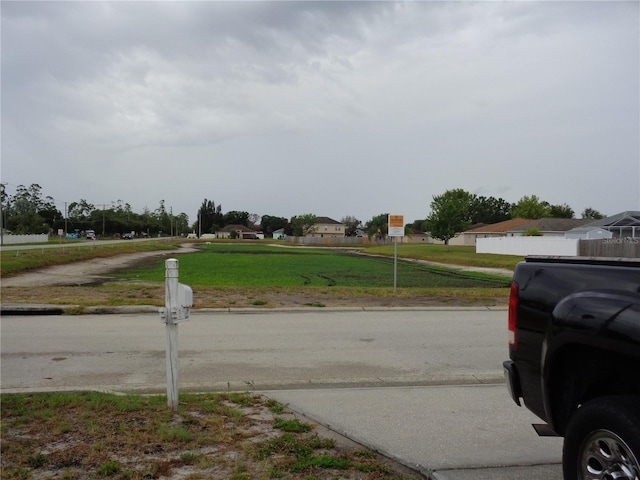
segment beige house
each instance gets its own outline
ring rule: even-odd
[[[328,217],[317,217],[313,230],[305,235],[305,237],[312,238],[344,238],[345,236],[346,225]]]
[[[515,236],[512,232],[525,225],[532,223],[534,220],[517,218],[489,225],[485,225],[467,230],[468,231],[463,232],[449,241],[449,245],[454,245],[475,246],[477,238],[491,238],[498,237]]]
[[[234,237],[238,239],[254,239],[258,238],[257,232],[243,225],[228,225],[215,232],[217,233],[214,235],[219,239],[228,239]]]

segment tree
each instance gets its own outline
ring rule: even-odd
[[[223,216],[223,226],[230,225],[242,225],[249,228],[250,221],[249,220],[250,216],[248,212],[240,211],[231,211]]]
[[[501,198],[479,196],[472,195],[469,220],[473,226],[473,224],[491,224],[500,222],[511,219],[511,211],[514,205]]]
[[[524,196],[516,203],[511,212],[512,218],[537,219],[550,216],[550,206],[548,202],[542,201],[535,195]]]
[[[384,213],[374,217],[365,224],[365,229],[367,232],[369,239],[374,238],[377,240],[382,240],[387,236],[388,232],[388,213]]]
[[[248,219],[249,223],[248,227],[258,230],[260,227],[261,216],[255,213],[250,213]]]
[[[84,199],[80,199],[80,202],[72,202],[68,205],[67,212],[67,218],[75,225],[80,225],[81,228],[86,230],[95,227],[89,223],[92,212],[95,210],[95,206]]]
[[[289,223],[288,219],[281,217],[272,216],[268,215],[263,215],[261,219],[261,228],[264,233],[266,237],[272,237],[274,232],[280,229],[286,228]]]
[[[406,226],[411,229],[414,233],[423,232],[427,229],[425,225],[426,221],[427,220],[424,219],[420,220],[415,220],[411,223]]]
[[[356,236],[358,228],[360,228],[361,224],[360,220],[359,220],[353,216],[348,215],[341,219],[341,223],[345,224],[345,236],[349,237]]]
[[[305,236],[315,231],[317,220],[317,216],[313,214],[303,214],[305,215],[296,216],[292,217],[291,222],[292,231],[294,236]]]
[[[193,228],[200,233],[213,233],[222,226],[223,220],[223,216],[221,212],[221,205],[215,206],[215,203],[205,198],[198,212],[198,219]]]
[[[596,210],[592,208],[588,207],[583,211],[581,215],[583,219],[591,219],[596,220],[601,219],[606,217],[603,214]]]
[[[468,228],[471,224],[470,216],[473,197],[470,193],[462,189],[447,190],[445,193],[438,196],[434,196],[431,205],[431,213],[425,222],[428,230],[433,237],[444,241],[447,246],[450,239]]]
[[[20,234],[43,233],[49,233],[54,227],[63,225],[63,215],[56,207],[53,198],[49,196],[45,198],[42,197],[42,187],[37,184],[31,184],[28,188],[23,185],[18,185],[16,193],[13,197],[7,196],[6,216],[7,220],[6,225],[7,229]]]
[[[550,217],[555,218],[574,218],[575,214],[573,209],[567,204],[560,205],[551,205],[549,208],[549,213]]]
[[[174,216],[175,226],[175,230],[176,234],[181,235],[185,235],[190,232],[189,227],[189,218],[187,214],[182,212],[175,217]]]

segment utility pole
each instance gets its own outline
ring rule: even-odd
[[[3,207],[5,192],[5,184],[0,183],[0,246],[4,246],[4,231],[5,227],[4,222],[4,216]]]
[[[103,215],[102,228],[102,237],[104,240],[105,236],[105,212],[106,204],[97,204],[97,206],[102,206]]]

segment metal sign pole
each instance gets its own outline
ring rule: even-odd
[[[396,293],[397,285],[397,249],[398,237],[402,237],[404,234],[404,215],[394,215],[388,214],[388,235],[394,238],[394,293]]]
[[[394,293],[396,293],[397,285],[397,264],[398,246],[397,248],[398,242],[398,238],[397,236],[392,238],[394,238]]]

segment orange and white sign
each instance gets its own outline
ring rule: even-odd
[[[404,236],[404,215],[394,215],[388,214],[388,236],[397,236],[401,237]]]

